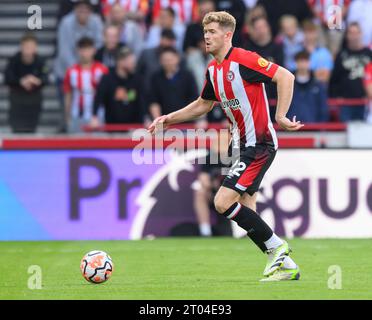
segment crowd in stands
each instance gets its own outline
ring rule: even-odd
[[[35,131],[42,101],[41,88],[48,81],[47,72],[53,72],[60,104],[65,116],[64,130],[71,133],[81,132],[83,125],[98,126],[102,124],[133,123],[147,124],[155,117],[179,109],[198,97],[204,82],[206,67],[211,58],[205,51],[201,20],[208,11],[223,10],[232,13],[238,22],[232,45],[256,52],[265,58],[287,68],[296,75],[294,95],[289,114],[304,122],[353,121],[372,121],[372,0],[230,0],[61,0],[58,16],[57,44],[53,70],[46,71],[44,59],[38,55],[36,37],[27,33],[21,41],[20,52],[9,60],[5,74],[6,84],[10,86],[10,107],[9,121],[14,132]],[[215,107],[205,120],[211,122],[224,121],[221,109]],[[349,98],[341,107],[331,108],[328,98]],[[276,99],[276,87],[270,82],[266,88],[269,99]]]

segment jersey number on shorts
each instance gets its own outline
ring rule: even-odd
[[[243,162],[239,162],[239,160],[236,160],[228,174],[230,176],[231,176],[235,175],[239,177],[242,174],[240,173],[246,169],[246,164]]]

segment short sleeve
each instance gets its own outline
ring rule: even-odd
[[[239,68],[242,78],[246,81],[252,83],[266,82],[270,82],[274,76],[279,66],[279,65],[269,61],[262,57],[258,54],[254,52],[248,51],[244,51],[239,54]]]
[[[200,96],[202,96],[200,97],[206,100],[217,101],[219,100],[216,97],[209,73],[209,70],[206,71],[206,72],[204,85]]]

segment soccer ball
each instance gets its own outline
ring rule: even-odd
[[[89,282],[99,284],[97,283],[102,283],[106,281],[110,278],[114,268],[113,262],[110,256],[106,252],[102,251],[95,250],[87,253],[81,260],[80,269],[84,278]]]

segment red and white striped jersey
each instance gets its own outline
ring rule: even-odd
[[[177,22],[189,24],[188,23],[197,21],[198,15],[198,7],[197,0],[155,0],[153,6],[152,13],[152,17],[153,21],[156,20],[159,15],[161,9],[168,8],[166,7],[171,7],[175,10]]]
[[[149,11],[149,1],[147,0],[101,0],[102,11],[105,17],[109,15],[112,6],[118,3],[128,12],[140,12],[144,15],[147,15]]]
[[[232,47],[221,64],[218,64],[215,59],[210,62],[207,68],[205,81],[201,96],[203,99],[221,102],[222,109],[232,126],[232,132],[233,146],[256,146],[256,144],[268,144],[274,146],[277,150],[277,137],[270,118],[269,107],[264,84],[272,79],[279,66],[277,64],[267,61],[256,53],[239,48]]]
[[[73,65],[67,69],[63,85],[65,93],[72,93],[71,117],[75,118],[82,117],[86,120],[91,119],[93,112],[93,106],[95,91],[98,84],[103,74],[107,74],[108,70],[106,66],[98,62],[94,62],[90,68],[84,68],[78,64]]]
[[[351,0],[308,0],[308,3],[311,8],[321,17],[323,23],[325,23],[325,24],[331,19],[332,22],[336,22],[335,12],[332,8],[332,6],[338,6],[341,8],[345,7],[344,11],[350,4]]]

